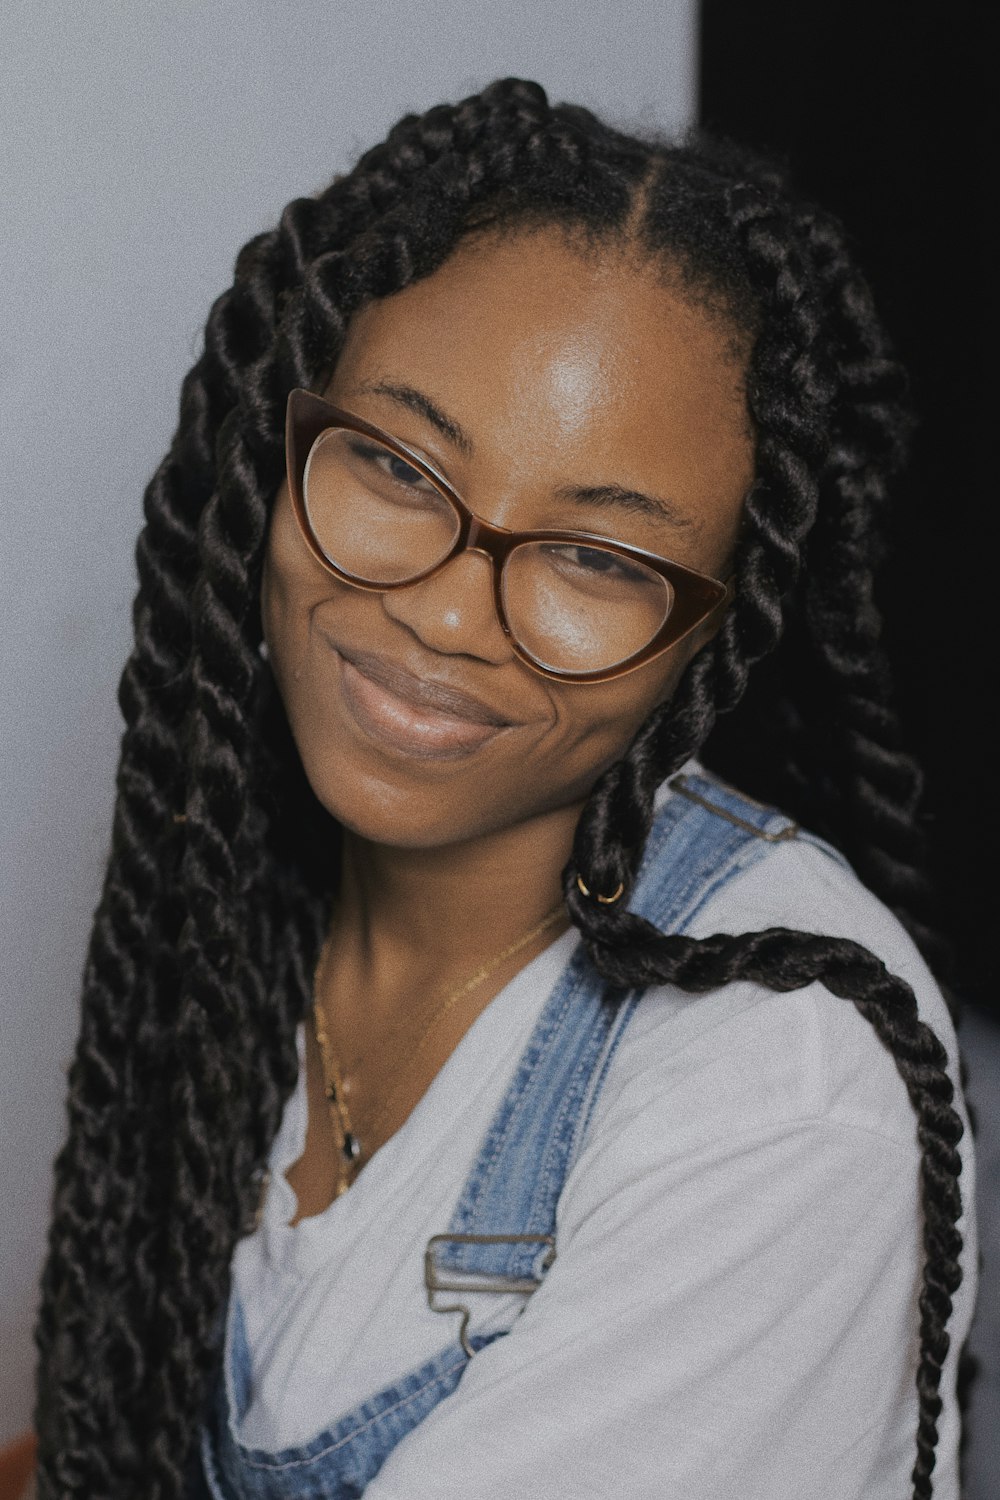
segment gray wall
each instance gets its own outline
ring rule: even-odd
[[[0,1444],[29,1424],[35,1286],[44,1241],[51,1163],[63,1135],[65,1071],[75,1041],[79,973],[107,843],[119,726],[114,690],[127,650],[141,492],[172,431],[181,377],[194,358],[210,301],[228,283],[236,250],[250,235],[272,224],[287,199],[319,188],[406,110],[461,96],[506,73],[535,78],[554,96],[577,99],[620,121],[679,126],[694,116],[695,0],[491,0],[485,3],[332,0],[5,0],[0,38],[0,165],[5,232],[0,257],[4,304],[0,449],[3,474],[2,702],[4,839],[0,867],[0,975]]]

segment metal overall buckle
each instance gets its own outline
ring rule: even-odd
[[[441,1244],[472,1244],[533,1243],[550,1246],[539,1268],[543,1274],[556,1259],[555,1236],[548,1234],[491,1234],[445,1233],[433,1236],[427,1243],[424,1259],[424,1277],[430,1310],[442,1313],[458,1312],[463,1315],[459,1331],[459,1340],[466,1355],[471,1358],[475,1352],[468,1339],[467,1330],[471,1315],[469,1307],[457,1302],[444,1306],[435,1306],[435,1293],[458,1291],[532,1294],[540,1283],[540,1278],[505,1276],[497,1274],[440,1270],[435,1259],[435,1247]]]

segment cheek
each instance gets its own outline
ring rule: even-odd
[[[306,628],[312,604],[330,592],[328,577],[306,548],[294,517],[286,483],[283,483],[274,503],[262,576],[261,607],[264,635],[272,659],[278,660],[297,634]]]
[[[313,612],[340,587],[316,562],[303,543],[286,490],[284,485],[275,502],[262,574],[261,595],[262,628],[272,672],[301,755],[305,742],[312,742],[323,727],[322,700],[316,689],[311,637]]]
[[[696,635],[685,639],[658,659],[608,686],[607,720],[597,730],[592,744],[601,746],[601,771],[621,757],[639,729],[659,706],[672,699],[691,660],[705,642]]]
[[[623,755],[635,734],[657,706],[672,696],[696,647],[685,642],[647,666],[605,685],[569,687],[560,691],[565,749],[584,782],[593,780],[612,763]]]

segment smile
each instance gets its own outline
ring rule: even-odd
[[[351,652],[350,657],[330,642],[339,662],[344,701],[358,728],[366,735],[389,748],[417,758],[458,758],[474,753],[513,723],[481,700],[449,685],[420,678],[394,663],[371,653]]]

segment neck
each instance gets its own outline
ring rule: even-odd
[[[451,972],[475,965],[527,932],[561,902],[561,872],[569,856],[580,803],[542,815],[517,826],[439,848],[401,848],[368,842],[347,830],[343,844],[340,896],[335,921],[336,944],[354,951],[359,962],[370,970],[393,970],[403,963],[411,973]],[[548,928],[543,941],[551,941],[559,926]]]

